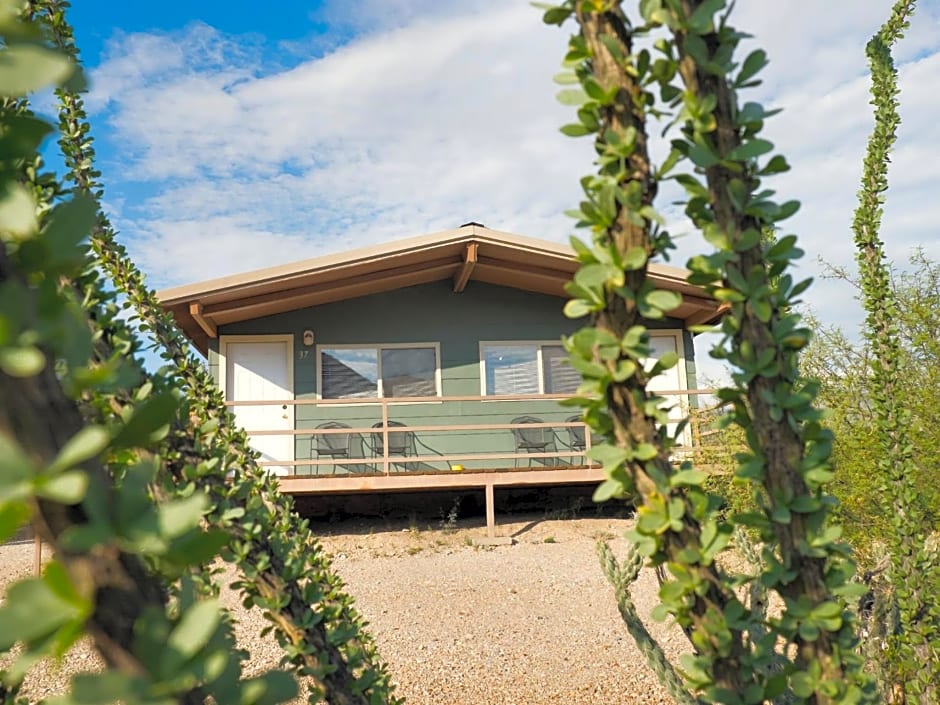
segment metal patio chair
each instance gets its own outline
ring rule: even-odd
[[[535,428],[511,428],[515,444],[515,453],[539,453],[556,451],[555,434],[553,428],[541,427]],[[512,419],[511,424],[532,424],[543,423],[541,418],[526,415]],[[547,465],[557,465],[557,458],[539,458],[538,460]],[[519,461],[523,458],[514,458],[514,465],[518,466]]]
[[[586,439],[586,426],[570,426],[566,427],[568,434],[568,446],[573,450],[581,453],[585,452],[587,448]],[[602,436],[591,434],[591,443],[592,447],[604,441]],[[582,415],[574,415],[565,419],[566,423],[579,422],[583,422]],[[575,458],[570,459],[571,464],[575,464]]]
[[[406,424],[389,419],[388,424],[388,456],[412,457],[417,455],[416,446],[416,437],[414,431],[391,431],[392,428],[407,428]],[[384,435],[382,430],[371,432],[371,442],[373,457],[382,457],[384,453]],[[372,425],[372,429],[383,429],[382,421]],[[413,465],[405,463],[406,469],[413,469]]]
[[[568,444],[572,449],[580,452],[584,452],[586,448],[585,426],[569,426],[567,429],[569,440]],[[574,415],[565,419],[566,423],[579,422],[583,421],[581,415]]]
[[[333,434],[317,434],[312,437],[311,444],[317,455],[317,460],[327,456],[332,459],[349,460],[352,454],[351,450],[354,439],[359,434],[347,433],[337,433]],[[350,429],[348,425],[343,423],[335,422],[326,422],[316,426],[316,429]],[[337,465],[333,465],[333,474],[335,474]],[[318,475],[320,468],[326,466],[316,466]],[[341,466],[347,470],[347,466]]]

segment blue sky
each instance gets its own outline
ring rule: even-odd
[[[204,22],[227,34],[238,35],[255,34],[271,42],[305,42],[315,37],[347,38],[353,35],[347,31],[340,31],[342,23],[324,7],[324,3],[300,0],[283,0],[277,4],[277,14],[272,12],[272,5],[261,3],[235,3],[225,0],[205,0],[199,3],[179,2],[149,3],[116,3],[109,0],[78,0],[69,11],[70,22],[76,27],[76,37],[85,58],[93,66],[100,61],[103,48],[120,34],[162,32],[178,30],[193,22]]]
[[[260,3],[204,2],[125,3],[79,0],[69,13],[93,84],[88,103],[106,188],[106,205],[128,248],[155,287],[175,285],[453,227],[469,220],[524,235],[564,242],[572,230],[562,213],[579,199],[578,178],[592,169],[590,143],[561,136],[557,128],[571,119],[570,110],[555,103],[553,82],[571,29],[546,28],[524,0],[382,0]],[[804,208],[784,229],[799,234],[807,254],[800,273],[818,276],[824,263],[852,267],[851,220],[865,142],[871,122],[863,44],[889,12],[889,0],[795,0],[785,3],[738,0],[737,21],[772,58],[763,84],[746,98],[786,109],[765,130],[795,168],[770,183],[782,200],[800,198]],[[936,225],[940,220],[940,1],[921,2],[911,31],[900,48],[903,122],[892,169],[885,232],[890,257],[903,265],[915,245],[940,260]],[[851,286],[823,279],[805,297],[823,320],[853,329],[862,318]],[[679,265],[702,244],[665,194],[663,205],[680,242]]]

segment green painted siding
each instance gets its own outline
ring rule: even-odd
[[[480,341],[556,341],[578,329],[582,322],[567,320],[561,312],[564,299],[474,282],[462,293],[454,294],[447,280],[295,311],[220,327],[220,335],[294,334],[294,383],[297,399],[317,398],[317,349],[302,346],[303,330],[314,330],[315,345],[339,346],[361,344],[439,343],[442,391],[444,396],[480,395]],[[423,425],[509,423],[516,416],[533,415],[547,422],[559,422],[578,412],[553,401],[462,402],[401,404],[390,408],[390,419],[412,426]],[[514,439],[509,429],[480,432],[421,432],[416,435],[418,455],[514,451]],[[311,428],[326,421],[339,421],[353,427],[370,427],[381,420],[381,407],[367,402],[338,406],[297,406],[296,428]],[[311,437],[297,436],[296,459],[311,458]],[[694,380],[691,336],[684,333],[687,379]],[[570,434],[562,427],[556,432],[558,450],[563,451]],[[680,321],[650,322],[650,327],[679,329]],[[468,468],[493,466],[493,461],[456,461]],[[210,366],[217,376],[219,357],[215,345],[209,354]],[[363,440],[363,456],[370,456],[369,433]],[[331,466],[321,466],[321,472],[332,472]],[[446,463],[435,463],[434,467],[446,469]],[[415,469],[413,464],[398,469]]]
[[[208,367],[210,374],[217,384],[219,384],[221,378],[219,368],[220,361],[219,352],[219,340],[217,339],[210,339],[208,347]]]

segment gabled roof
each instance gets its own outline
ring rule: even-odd
[[[207,352],[209,338],[216,338],[218,326],[299,309],[441,280],[452,280],[454,292],[461,292],[471,282],[482,282],[565,298],[564,285],[579,267],[570,246],[492,230],[472,222],[456,229],[310,259],[159,291],[158,298],[201,352]],[[657,287],[682,293],[683,303],[669,314],[691,326],[716,320],[718,305],[698,287],[687,283],[688,270],[651,263],[647,272]]]

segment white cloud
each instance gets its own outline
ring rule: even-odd
[[[305,258],[309,255],[309,243],[301,236],[272,231],[256,224],[244,216],[220,216],[198,220],[154,220],[132,225],[135,235],[132,247],[135,260],[150,265],[144,269],[151,286],[173,281],[194,282],[212,278],[218,271],[229,271],[219,265],[220,261],[243,263],[243,269],[262,268]]]
[[[132,252],[157,285],[182,283],[369,243],[453,227],[468,220],[537,237],[564,240],[572,227],[561,213],[579,200],[578,178],[590,169],[590,142],[561,137],[557,127],[571,119],[571,110],[555,104],[553,82],[570,29],[545,28],[527,2],[396,0],[399,12],[388,12],[385,3],[371,0],[353,17],[347,3],[330,3],[316,20],[358,35],[324,54],[279,71],[261,37],[228,37],[201,23],[173,33],[114,36],[103,64],[94,73],[92,104],[108,124],[112,158],[104,165],[106,182],[127,179],[127,190],[145,194],[137,199],[111,191],[108,196],[123,206],[118,221]],[[736,25],[751,32],[772,57],[762,86],[749,97],[786,110],[768,123],[767,134],[794,166],[790,173],[767,182],[783,200],[800,198],[804,208],[785,228],[801,235],[804,276],[819,274],[818,260],[850,266],[854,256],[850,229],[864,148],[871,123],[864,44],[889,11],[888,3],[796,0],[788,3],[740,2]],[[940,137],[935,105],[940,88],[940,6],[922,6],[898,52],[901,59],[903,123],[892,169],[885,224],[890,256],[903,263],[914,244],[927,243],[928,253],[940,258],[933,231],[940,218],[940,166],[932,156]],[[852,326],[862,318],[850,286],[825,280],[805,296],[823,320]],[[679,262],[698,247],[698,237],[681,238]]]
[[[412,25],[360,39],[329,55],[282,72],[250,78],[260,67],[243,51],[232,64],[203,65],[212,32],[202,24],[187,29],[182,36],[121,37],[112,59],[94,76],[98,82],[111,81],[122,90],[95,89],[121,148],[121,172],[157,188],[123,225],[136,242],[156,242],[155,247],[131,245],[156,282],[181,281],[188,254],[168,258],[159,240],[191,241],[172,232],[196,233],[207,223],[202,240],[226,238],[225,226],[237,241],[263,232],[309,242],[307,254],[450,227],[471,219],[536,235],[564,238],[569,225],[558,213],[577,198],[577,168],[587,169],[591,145],[567,140],[556,132],[568,112],[554,103],[552,78],[564,49],[565,34],[540,28],[536,12],[522,3],[504,6],[484,17],[476,14],[418,20]],[[206,276],[257,266],[257,258],[244,258],[242,249],[224,247],[202,273]],[[172,55],[166,44],[198,49],[183,62],[149,63],[137,56],[143,46]],[[139,77],[139,66],[155,66],[149,79]],[[259,250],[274,251],[258,239]],[[215,34],[222,45],[233,41]]]

